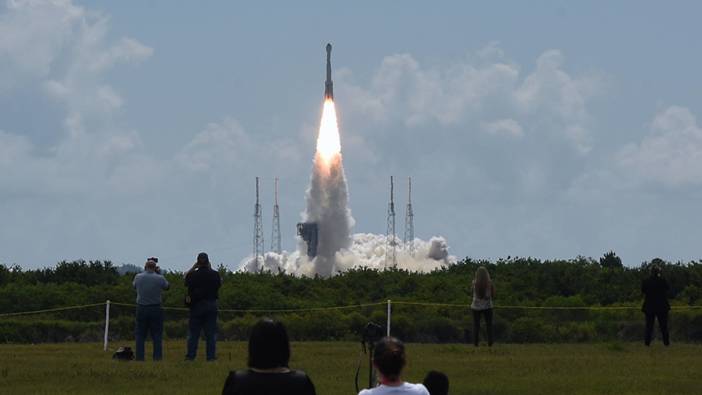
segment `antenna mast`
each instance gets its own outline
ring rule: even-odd
[[[253,251],[253,256],[257,269],[262,268],[264,247],[263,229],[262,220],[262,210],[259,199],[259,177],[256,177],[256,197],[254,217]]]
[[[278,199],[278,184],[279,180],[277,176],[275,179],[275,197],[273,211],[273,222],[272,227],[271,246],[271,250],[279,254],[282,252],[281,243],[280,220],[279,208]]]
[[[405,220],[404,243],[410,255],[414,256],[415,253],[414,248],[414,216],[412,204],[412,184],[411,177],[408,177],[408,202],[406,207]]]
[[[397,267],[396,248],[397,244],[396,239],[395,214],[394,199],[394,184],[393,175],[390,178],[390,201],[388,206],[386,240],[386,253],[385,268],[387,268],[389,263],[393,267]]]

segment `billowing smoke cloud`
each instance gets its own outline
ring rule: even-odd
[[[342,158],[340,153],[334,155],[329,163],[319,152],[315,156],[313,170],[309,188],[306,195],[306,211],[304,217],[305,222],[315,222],[318,226],[318,239],[317,256],[314,260],[315,272],[322,276],[329,276],[337,271],[336,253],[348,249],[351,244],[351,229],[354,223],[350,210],[347,206],[348,200],[347,185],[343,167]]]
[[[329,275],[333,275],[350,269],[363,267],[375,269],[386,269],[386,235],[359,233],[351,236],[351,243],[349,248],[341,250],[335,253],[332,269]],[[456,257],[449,255],[447,241],[442,237],[432,237],[429,241],[414,239],[414,255],[410,255],[409,247],[401,244],[397,246],[397,268],[417,272],[429,272],[456,263]],[[252,260],[249,256],[242,261],[242,270],[249,271],[259,270],[268,271],[276,273],[280,271],[290,274],[302,276],[313,276],[318,271],[316,262],[320,257],[310,261],[304,252],[296,251],[289,253],[284,251],[281,255],[270,251],[265,254],[263,265],[255,268],[250,265]]]

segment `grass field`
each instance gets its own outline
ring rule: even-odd
[[[455,395],[472,394],[702,394],[702,345],[675,344],[668,349],[657,343],[649,349],[637,344],[618,344],[538,345],[516,345],[500,344],[491,349],[458,344],[439,345],[408,344],[409,364],[405,376],[408,381],[421,381],[427,370],[436,369],[448,374],[451,381],[451,393]],[[115,362],[96,344],[4,345],[0,345],[0,394],[215,394],[220,392],[228,370],[245,366],[246,343],[237,342],[219,343],[219,361],[212,363],[182,361],[185,341],[172,341],[165,344],[165,360],[160,363]],[[306,370],[316,385],[318,394],[354,394],[353,379],[360,352],[360,344],[336,342],[303,342],[293,344],[291,367]]]

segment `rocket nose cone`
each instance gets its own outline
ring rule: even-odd
[[[329,42],[326,46],[326,50],[327,52],[331,52],[332,47],[330,43]]]

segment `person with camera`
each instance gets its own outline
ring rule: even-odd
[[[360,391],[358,395],[430,395],[424,384],[414,384],[403,381],[401,377],[402,371],[406,363],[405,346],[400,340],[393,337],[384,337],[374,345],[373,365],[378,372],[379,378],[379,385],[376,387]]]
[[[137,274],[133,281],[133,286],[136,290],[137,294],[136,327],[135,333],[136,343],[136,361],[144,361],[145,357],[145,341],[148,333],[150,334],[153,344],[153,360],[158,361],[162,359],[163,312],[161,304],[162,295],[162,291],[169,289],[169,283],[160,272],[160,268],[157,266],[158,258],[152,257],[147,259],[144,268],[144,272]]]
[[[289,369],[290,347],[287,331],[282,323],[268,318],[264,318],[256,323],[251,330],[248,347],[248,369],[230,372],[222,391],[222,395],[257,395],[266,394],[289,395],[316,395],[315,388],[309,377],[302,371]]]
[[[489,273],[484,266],[480,266],[477,270],[472,285],[473,299],[470,307],[473,315],[473,343],[476,348],[479,344],[480,319],[482,315],[485,319],[488,345],[490,348],[493,344],[493,304],[492,300],[495,296],[495,289],[490,277]]]
[[[218,272],[212,268],[207,254],[203,252],[198,254],[196,262],[185,276],[185,283],[187,290],[186,303],[189,307],[189,317],[186,360],[192,361],[196,357],[200,334],[204,330],[206,345],[206,361],[214,361],[216,357],[216,342],[218,309],[217,305],[218,293],[221,283],[221,278]]]
[[[667,296],[669,286],[662,274],[662,267],[663,261],[657,258],[652,261],[651,272],[650,276],[642,282],[641,290],[645,297],[642,309],[645,315],[645,345],[649,347],[652,339],[655,318],[657,318],[661,333],[663,342],[666,347],[670,345],[668,326],[668,318],[670,307]]]

